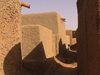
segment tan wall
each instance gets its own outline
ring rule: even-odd
[[[60,19],[62,18],[58,13],[57,15],[58,27],[59,40],[60,38],[62,42],[62,44],[65,44],[66,45],[66,49],[67,47],[68,49],[69,39],[68,37],[67,39],[66,32],[65,22]]]
[[[99,27],[98,27],[100,22],[99,21],[99,13],[98,4],[99,6],[98,1],[100,0],[78,0],[77,4],[78,12],[78,25],[77,40],[77,46],[78,54],[77,52],[78,56],[78,69],[79,75],[100,75],[100,60],[99,62],[100,54],[99,39]]]
[[[53,33],[58,33],[58,29],[57,16],[57,12],[46,12],[44,13],[29,14],[26,14],[22,15],[22,25],[33,25],[38,24],[48,28],[49,29],[53,31]]]
[[[52,31],[40,25],[23,25],[22,28],[22,59],[26,61],[27,60],[41,60],[52,57],[53,55],[54,57],[52,49]],[[31,58],[31,54],[32,52],[32,56]]]
[[[72,45],[72,41],[73,35],[72,34],[72,30],[66,30],[66,36],[67,34],[70,38],[70,45]]]
[[[40,25],[23,25],[22,28],[22,60],[23,58],[22,63],[22,68],[23,68],[30,71],[34,73],[39,73],[43,70],[40,69],[44,67],[43,64],[47,59],[53,57],[54,55],[52,45],[52,31],[48,29],[47,28]]]
[[[59,54],[59,35],[57,34],[53,34],[52,39],[52,48],[54,56],[55,56]]]
[[[70,37],[66,35],[66,48],[68,48],[68,44],[70,44]]]
[[[76,43],[76,38],[73,38],[72,41],[72,45],[76,44],[77,42]]]
[[[40,39],[43,43],[44,48],[46,56],[46,58],[49,58],[54,56],[52,48],[52,31],[48,29],[45,27],[41,26],[40,29]]]
[[[20,19],[21,13],[21,6],[19,0],[0,0],[0,75],[21,75],[21,55],[20,42],[19,31],[20,33],[19,27],[20,29],[20,23],[21,17]]]
[[[42,13],[32,14],[28,14],[22,15],[22,25],[28,25],[33,24],[31,25],[37,24],[41,25],[51,30],[52,30],[53,34],[58,34],[59,35],[59,39],[62,39],[63,44],[66,44],[67,46],[66,35],[65,22],[64,23],[61,19],[62,17],[56,12],[45,12],[47,13]]]

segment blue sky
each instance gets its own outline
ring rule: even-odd
[[[77,9],[76,4],[77,0],[19,0],[26,3],[31,4],[31,8],[30,9],[23,7],[22,8],[22,14],[36,13],[49,12],[55,11],[59,13],[63,18],[66,18],[66,29],[69,30],[76,30],[78,26],[77,19],[78,15],[77,17]]]

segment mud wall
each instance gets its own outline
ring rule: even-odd
[[[76,44],[77,43],[76,38],[73,38],[72,41],[72,45]]]
[[[100,53],[99,40],[100,42],[99,37],[99,25],[100,21],[98,20],[100,20],[99,15],[99,0],[79,0],[77,1],[78,15],[78,25],[77,38],[77,42],[78,58],[78,71],[79,75],[100,75]]]
[[[70,44],[70,37],[66,35],[65,38],[66,38],[66,42],[65,45],[66,43],[66,48],[68,48],[68,44]]]
[[[53,35],[52,37],[52,31],[48,29],[47,28],[40,25],[23,25],[22,28],[22,68],[32,72],[34,73],[32,74],[38,73],[43,70],[44,67],[43,64],[46,60],[53,57],[54,55],[52,47],[53,46],[52,43],[53,42],[52,39]],[[39,74],[35,74],[37,75]]]
[[[77,31],[72,31],[73,38],[76,38],[77,34]]]
[[[66,41],[66,35],[65,22],[64,23],[61,19],[62,17],[56,12],[45,12],[47,13],[43,13],[31,14],[26,14],[22,15],[22,25],[28,25],[32,24],[33,25],[38,24],[51,30],[52,30],[53,34],[58,34],[59,35],[59,39],[61,39],[63,44],[64,44],[68,45],[65,43],[69,43]]]
[[[61,40],[62,44],[65,44],[66,46],[66,48],[68,48],[68,44],[70,44],[68,36],[66,36],[66,31],[65,22],[61,20],[62,16],[58,14],[57,13],[57,18],[58,28],[59,40],[60,40],[59,43]]]
[[[45,12],[47,13],[42,13],[30,14],[26,14],[22,15],[22,25],[33,25],[38,24],[44,26],[42,27],[47,27],[49,29],[53,31],[53,33],[58,33],[58,29],[57,16],[57,12]]]
[[[52,31],[48,29],[47,28],[40,25],[23,25],[22,28],[22,59],[25,60],[44,60],[45,58],[49,58],[54,56],[52,49]],[[32,58],[31,56],[32,53]]]
[[[73,35],[72,34],[72,30],[66,30],[66,36],[67,34],[70,38],[70,45],[72,45],[72,41]]]
[[[0,0],[0,75],[21,75],[21,56],[20,45],[20,41],[19,34],[20,36],[19,32],[20,24],[21,17],[20,19],[21,13],[21,6],[19,0]]]

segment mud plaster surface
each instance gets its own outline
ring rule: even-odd
[[[92,0],[94,1],[90,0],[91,1],[87,0],[78,0],[77,4],[78,12],[78,30],[77,41],[78,57],[78,69],[79,75],[100,75],[100,59],[99,61],[100,57],[100,46],[99,48],[100,42],[99,43],[100,39],[100,35],[99,32],[100,26],[99,28],[100,22],[100,18],[99,14],[100,16],[99,12],[100,10],[97,8],[100,8],[99,0]]]
[[[42,54],[40,50],[40,53],[39,50],[35,48],[38,47],[39,48],[40,47],[41,50],[42,48],[41,47],[43,46],[45,56],[48,58],[53,56],[52,45],[52,31],[48,29],[47,28],[40,25],[23,25],[22,28],[22,59],[27,58],[27,56],[29,56],[32,51],[36,51],[36,49],[38,53],[37,56],[39,57],[36,58],[35,56],[36,59],[41,58],[42,60],[42,57],[40,55]],[[39,46],[37,45],[41,44],[41,46]],[[32,54],[35,55],[37,54]]]
[[[44,12],[46,13],[42,13],[30,14],[26,14],[22,15],[22,25],[31,25],[29,24],[34,25],[38,24],[51,30],[52,30],[53,35],[54,34],[58,34],[59,35],[59,39],[61,39],[63,44],[66,44],[66,48],[69,42],[66,41],[66,35],[65,22],[64,22],[61,20],[62,16],[61,16],[56,12]]]
[[[21,63],[20,58],[21,60],[20,55],[20,49],[19,44],[20,40],[19,35],[20,22],[21,8],[19,1],[20,0],[8,0],[10,1],[6,0],[0,0],[0,75],[15,75],[19,74],[20,75],[19,71],[20,69],[21,68],[17,65],[20,65],[20,61]],[[14,46],[16,45],[17,47],[15,48]],[[16,54],[17,52],[18,54]],[[19,54],[19,56],[17,55]]]

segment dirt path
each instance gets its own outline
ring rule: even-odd
[[[23,75],[77,75],[77,63],[68,64],[64,63],[57,59],[55,56],[54,58],[50,58],[46,60],[45,62],[44,62],[39,66],[38,64],[37,67],[39,67],[39,69],[36,70],[34,73],[32,71],[29,71],[27,70],[25,71],[25,69],[23,70],[24,72],[23,72]],[[33,67],[34,68],[34,67]],[[26,72],[26,73],[25,73]]]

